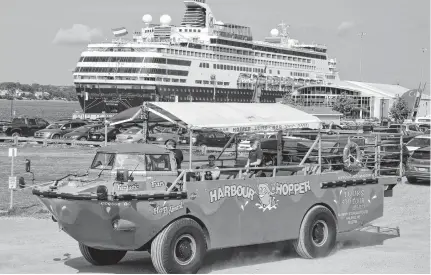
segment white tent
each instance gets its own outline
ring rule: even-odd
[[[208,103],[186,102],[152,102],[147,104],[150,112],[150,117],[149,121],[160,121],[160,118],[173,122],[181,124],[191,129],[211,128],[233,133],[243,132],[266,131],[275,131],[296,128],[306,128],[319,129],[321,123],[320,119],[314,116],[302,111],[283,104],[265,103]],[[125,119],[121,112],[118,116],[123,118],[112,124],[121,123],[132,120],[140,116],[141,109],[136,109],[136,113],[130,115],[130,119]],[[114,116],[113,121],[116,120]]]

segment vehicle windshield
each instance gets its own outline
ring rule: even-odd
[[[430,152],[428,151],[415,151],[412,156],[412,158],[417,159],[426,160],[430,160]]]
[[[134,129],[130,129],[123,133],[126,134],[130,134],[128,135],[132,134],[136,134],[142,130],[138,128],[132,128]]]
[[[115,155],[114,153],[105,153],[99,152],[101,153],[97,153],[95,157],[91,166],[91,169],[101,169],[99,170],[106,169],[112,169],[113,163],[114,163]]]
[[[12,121],[13,124],[25,124],[25,119],[23,118],[14,118]]]
[[[407,142],[407,146],[418,147],[423,147],[430,146],[430,138],[413,138],[408,144]]]
[[[408,128],[410,131],[420,131],[420,130],[417,125],[409,125]]]
[[[86,132],[93,128],[94,128],[94,126],[86,125],[85,126],[81,126],[81,127],[75,129],[74,131],[77,132]]]
[[[62,127],[64,125],[62,124],[50,124],[50,125],[45,128],[48,129],[58,129]]]
[[[137,153],[135,154],[117,154],[115,158],[115,161],[113,167],[114,170],[121,169],[126,169],[130,171],[144,171],[146,170],[145,163],[145,156],[146,155]]]

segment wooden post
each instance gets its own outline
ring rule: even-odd
[[[144,143],[147,143],[148,139],[148,121],[149,117],[148,110],[148,103],[146,102],[144,102],[142,107],[141,108],[141,117],[143,120],[143,135]]]
[[[401,134],[400,139],[400,150],[401,148],[400,153],[401,153],[400,156],[400,166],[399,164],[400,174],[399,172],[400,177],[403,177],[403,150],[404,152],[403,147],[403,137]]]
[[[318,174],[321,174],[322,168],[322,144],[321,131],[319,128],[318,137],[319,140],[318,145]]]

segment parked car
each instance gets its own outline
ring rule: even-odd
[[[103,126],[101,129],[91,133],[88,140],[91,141],[104,141],[105,139],[105,129]],[[107,140],[108,142],[115,141],[117,134],[120,134],[120,129],[114,126],[110,126],[108,127],[107,128]]]
[[[66,121],[59,121],[49,125],[49,126],[42,130],[40,130],[34,133],[34,137],[36,138],[49,139],[59,139],[64,135],[68,133],[73,131],[73,130],[82,126],[87,125],[87,122],[80,120],[68,120]]]
[[[184,133],[184,129],[180,128],[176,129],[170,128],[155,127],[152,132],[154,132],[149,134],[148,140],[152,143],[159,144],[165,144],[169,141],[174,141],[178,144],[180,136]]]
[[[117,133],[116,140],[117,142],[124,143],[130,143],[143,142],[144,135],[143,134],[143,128],[133,127],[122,133],[118,134]]]
[[[231,136],[224,133],[220,131],[214,130],[209,130],[207,131],[194,131],[192,134],[192,143],[194,146],[219,147],[224,147],[229,140],[230,140]],[[186,134],[178,139],[181,141],[179,142],[185,144],[189,144],[189,136],[190,135]]]
[[[36,131],[46,128],[49,124],[47,121],[41,118],[35,117],[15,117],[17,118],[13,118],[10,124],[4,126],[5,131],[4,131],[7,136],[29,137],[33,136]]]
[[[63,139],[85,141],[89,139],[89,135],[96,131],[101,130],[99,129],[104,129],[104,125],[102,124],[88,124],[77,128],[71,132],[68,133],[63,135]]]
[[[431,139],[430,135],[420,135],[415,137],[406,144],[407,147],[410,152],[412,152],[420,148],[424,147],[431,146],[430,142],[431,140]]]
[[[414,151],[412,155],[408,160],[407,163],[405,176],[406,176],[409,183],[415,183],[419,180],[427,180],[430,184],[430,156],[431,146],[420,148]]]

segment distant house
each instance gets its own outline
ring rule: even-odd
[[[49,97],[50,95],[50,93],[46,92],[35,92],[35,97],[39,99],[42,99],[44,97]]]

